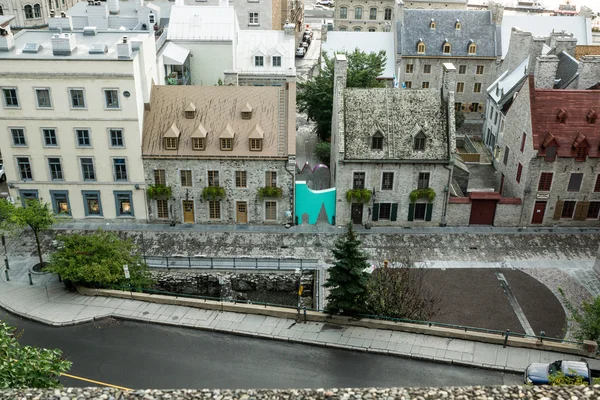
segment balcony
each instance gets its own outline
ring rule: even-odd
[[[189,70],[185,73],[177,72],[173,72],[168,76],[165,79],[165,84],[168,85],[189,85],[191,84],[190,79],[190,74]]]

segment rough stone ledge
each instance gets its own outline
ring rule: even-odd
[[[406,388],[382,388],[330,389],[246,390],[211,390],[207,389],[197,390],[139,390],[125,391],[113,388],[72,388],[50,389],[6,389],[0,390],[0,400],[49,400],[96,399],[119,400],[160,400],[164,399],[177,400],[203,399],[252,400],[316,400],[329,399],[333,400],[390,399],[507,399],[511,398],[524,399],[594,399],[600,397],[600,384],[592,387],[508,386],[476,387]]]

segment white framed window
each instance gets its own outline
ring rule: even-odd
[[[52,108],[52,105],[50,93],[50,89],[48,88],[36,88],[35,91],[37,108],[45,109]]]
[[[4,103],[4,107],[9,108],[16,108],[20,107],[19,101],[18,98],[17,88],[12,87],[14,88],[2,88]]]
[[[272,56],[272,66],[275,67],[281,67],[282,65],[282,57],[280,56]]]
[[[253,25],[258,26],[259,24],[259,13],[257,12],[249,12],[249,25]]]
[[[25,136],[25,128],[21,127],[11,127],[10,130],[12,141],[13,146],[23,147],[27,147],[27,142]]]
[[[263,67],[264,65],[264,56],[260,55],[260,56],[258,55],[254,57],[254,66],[259,67]]]
[[[125,158],[113,158],[113,166],[114,180],[117,181],[126,181],[128,180],[126,160]]]
[[[49,170],[50,180],[55,181],[60,181],[64,179],[63,174],[61,159],[58,157],[50,157],[46,160],[48,160],[48,166]]]
[[[43,142],[45,147],[58,147],[58,141],[57,132],[55,128],[42,128]]]
[[[83,182],[84,181],[96,181],[94,162],[93,158],[87,157],[83,157],[85,158],[80,158],[80,162]]]
[[[118,109],[120,108],[119,97],[119,93],[118,89],[104,89],[104,94],[105,108],[108,109]]]
[[[77,147],[91,147],[91,140],[90,129],[86,128],[75,128],[75,132]]]
[[[123,129],[117,128],[109,128],[109,133],[110,147],[124,147],[124,142]]]

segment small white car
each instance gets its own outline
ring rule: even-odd
[[[306,53],[306,48],[301,46],[297,48],[295,53],[296,57],[304,57]]]

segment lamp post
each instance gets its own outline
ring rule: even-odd
[[[2,239],[2,244],[4,248],[5,256],[4,260],[5,262],[6,270],[9,270],[9,264],[7,251],[6,244],[6,239],[4,234],[2,234],[1,241]]]

